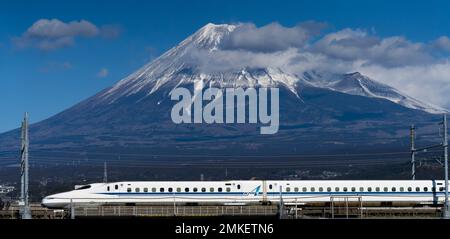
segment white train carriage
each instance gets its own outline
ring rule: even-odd
[[[436,205],[444,203],[445,193],[444,181],[437,180],[311,180],[238,180],[234,181],[157,181],[98,183],[80,186],[76,186],[75,190],[48,196],[43,199],[42,205],[49,208],[62,208],[67,207],[71,204],[95,204],[99,205],[112,204],[125,204],[129,205],[146,204],[156,205],[167,204],[218,204],[222,205],[235,204],[279,203],[280,199],[287,204],[308,204],[327,203],[338,198],[345,198],[346,202],[359,201],[374,203],[400,203],[412,205],[423,204],[432,204]]]

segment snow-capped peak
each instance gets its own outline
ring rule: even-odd
[[[227,72],[203,72],[192,57],[192,53],[199,50],[205,53],[204,57],[219,57],[211,52],[219,50],[221,42],[235,30],[238,25],[221,24],[217,25],[209,23],[156,59],[114,85],[99,96],[102,102],[112,103],[124,96],[128,96],[139,93],[145,97],[154,93],[164,86],[173,88],[183,84],[191,84],[200,79],[207,85],[225,87],[249,87],[260,86],[264,87],[276,85],[283,86],[301,99],[301,95],[296,91],[303,86],[309,86],[329,89],[348,94],[368,97],[385,99],[409,108],[421,110],[431,113],[438,113],[447,112],[443,108],[422,102],[406,95],[391,87],[371,79],[357,72],[346,74],[337,74],[325,72],[312,71],[306,72],[301,76],[290,74],[277,67],[253,68],[243,65],[239,69],[231,70]]]
[[[219,25],[209,23],[200,29],[190,37],[181,43],[181,45],[188,44],[193,44],[199,48],[214,50],[217,49],[223,38],[232,32],[236,27],[236,25],[221,24]]]
[[[190,61],[189,55],[192,51],[200,49],[212,51],[217,50],[222,39],[232,32],[237,27],[234,25],[223,24],[217,25],[209,23],[203,27],[177,45],[156,59],[144,66],[134,73],[123,79],[105,92],[100,96],[102,99],[112,102],[123,96],[134,94],[142,91],[146,91],[150,94],[154,92],[175,77],[181,72],[196,71],[195,67]]]

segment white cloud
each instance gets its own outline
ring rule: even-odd
[[[310,21],[298,24],[293,27],[285,27],[277,23],[272,23],[258,28],[252,23],[239,24],[236,29],[222,41],[222,48],[228,50],[244,50],[256,52],[274,52],[287,49],[293,47],[301,48],[308,40],[319,33],[327,24]]]
[[[109,70],[106,68],[101,68],[99,72],[97,73],[97,77],[102,78],[104,78],[108,76],[109,74]]]
[[[12,40],[15,45],[19,48],[27,48],[31,47],[47,51],[57,49],[74,45],[75,39],[79,37],[90,38],[100,35],[104,36],[107,38],[112,38],[117,37],[120,33],[119,28],[113,25],[110,25],[99,27],[88,21],[84,20],[67,22],[67,23],[57,19],[40,19],[34,23],[19,37],[14,37]]]
[[[209,72],[216,72],[234,70],[239,70],[243,67],[263,68],[268,67],[278,67],[291,74],[302,75],[305,71],[314,70],[327,71],[331,73],[345,73],[358,71],[376,80],[392,86],[407,94],[427,102],[450,108],[450,99],[448,95],[450,91],[450,40],[446,35],[428,43],[413,41],[402,36],[379,37],[374,31],[368,31],[361,29],[344,29],[317,36],[322,28],[315,26],[308,28],[299,24],[291,28],[275,23],[260,27],[248,23],[239,25],[236,30],[227,37],[219,48],[213,51],[193,49],[186,57],[191,58],[186,61],[199,66],[202,71]],[[310,29],[316,29],[315,33]]]
[[[24,34],[26,37],[45,38],[54,38],[71,37],[78,36],[91,37],[96,35],[99,31],[97,27],[93,24],[85,20],[76,21],[72,21],[68,23],[65,23],[57,19],[47,20],[49,19],[40,19],[33,24]]]
[[[396,36],[384,38],[377,37],[359,29],[355,30],[347,28],[343,30],[325,35],[323,38],[314,43],[313,52],[320,53],[330,57],[347,61],[363,61],[368,65],[382,65],[386,67],[392,67],[410,65],[415,65],[426,64],[432,61],[432,57],[423,43],[415,43],[408,40],[403,37]]]
[[[434,41],[434,45],[439,49],[450,52],[450,39],[446,36],[442,36],[440,37]]]

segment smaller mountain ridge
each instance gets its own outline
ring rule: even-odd
[[[305,72],[303,76],[303,81],[308,85],[320,88],[325,88],[347,94],[363,96],[367,97],[385,99],[408,108],[415,109],[434,114],[444,113],[449,111],[441,107],[427,103],[426,103],[402,93],[398,90],[388,85],[376,81],[357,72],[342,74],[319,73],[315,71],[311,71],[309,72]]]

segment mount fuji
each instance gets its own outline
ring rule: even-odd
[[[31,149],[38,151],[64,150],[81,152],[104,151],[111,153],[142,152],[149,155],[156,154],[183,154],[254,155],[311,153],[324,150],[354,152],[356,147],[360,150],[394,149],[407,147],[409,124],[424,125],[439,118],[439,114],[448,110],[415,99],[394,88],[376,81],[357,72],[339,74],[313,70],[298,74],[289,73],[281,67],[258,67],[243,65],[233,69],[210,71],[200,68],[195,53],[200,52],[206,57],[218,57],[214,53],[221,50],[221,45],[235,29],[235,25],[220,25],[208,24],[159,57],[110,87],[58,114],[35,124],[30,127]],[[206,87],[244,87],[278,87],[280,91],[280,128],[278,133],[273,135],[259,135],[258,125],[248,124],[174,124],[170,117],[171,108],[176,103],[170,99],[170,93],[174,88],[182,86],[192,90],[196,81],[203,81]],[[18,151],[19,130],[17,129],[0,135],[0,151]]]

